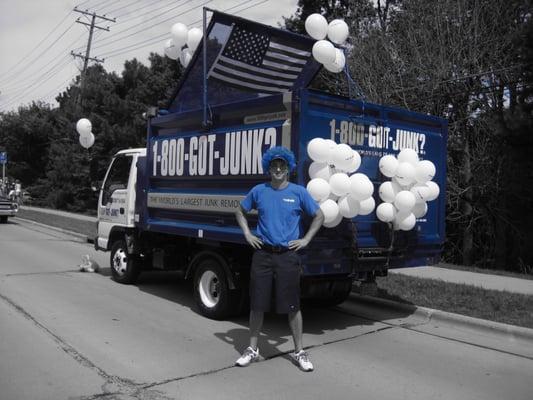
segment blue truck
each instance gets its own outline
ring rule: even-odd
[[[110,252],[110,263],[113,279],[121,283],[134,283],[142,270],[175,270],[193,283],[195,301],[201,313],[210,318],[220,319],[242,311],[247,303],[249,270],[253,249],[247,244],[234,216],[240,201],[253,186],[269,179],[261,164],[262,154],[270,147],[281,145],[292,149],[299,164],[289,180],[305,186],[309,180],[308,169],[312,161],[307,154],[307,143],[318,137],[348,144],[360,154],[362,161],[359,170],[370,178],[376,189],[386,178],[379,172],[378,161],[383,155],[396,154],[404,148],[414,149],[421,159],[431,160],[435,164],[437,173],[434,180],[441,188],[439,197],[428,204],[427,214],[418,220],[414,229],[406,232],[394,230],[391,224],[379,221],[374,213],[345,220],[334,228],[322,228],[309,246],[302,253],[302,297],[321,304],[334,305],[346,300],[355,281],[372,284],[377,276],[385,276],[389,268],[430,265],[439,261],[445,239],[445,199],[447,122],[440,118],[327,93],[309,88],[320,67],[312,58],[295,68],[290,88],[273,84],[264,70],[254,79],[253,68],[245,69],[252,62],[227,49],[236,46],[235,37],[252,37],[255,43],[283,42],[285,47],[298,48],[301,54],[309,53],[313,42],[308,38],[214,11],[204,42],[196,51],[180,82],[173,98],[166,110],[155,110],[147,116],[147,143],[145,148],[122,150],[113,158],[101,187],[98,206],[98,224],[95,248]],[[222,74],[234,66],[241,79]],[[377,205],[381,201],[375,189],[374,196]],[[265,59],[253,66],[260,69]],[[256,218],[251,215],[251,227]]]

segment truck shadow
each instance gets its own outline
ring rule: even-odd
[[[346,301],[338,306],[326,307],[320,307],[303,303],[302,308],[305,341],[304,345],[312,347],[365,335],[369,333],[400,325],[414,313],[414,307],[390,308],[371,310],[358,302],[357,297],[351,297]],[[201,317],[199,310],[194,301],[191,282],[183,280],[180,274],[169,272],[146,272],[140,275],[138,282],[134,285],[139,289],[144,292],[178,304],[189,309]],[[288,358],[287,351],[282,349],[292,349],[292,339],[286,315],[281,315],[273,313],[266,313],[263,327],[258,341],[258,345],[264,358],[282,356]],[[220,322],[220,326],[228,329],[228,323],[232,325],[229,329],[213,333],[215,337],[234,348],[237,353],[242,353],[249,343],[248,316],[247,312]],[[103,276],[110,276],[109,268],[105,268],[99,271]]]

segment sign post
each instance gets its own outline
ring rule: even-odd
[[[0,164],[2,164],[2,186],[0,191],[3,192],[4,192],[5,182],[5,171],[7,160],[7,152],[5,151],[0,151]]]

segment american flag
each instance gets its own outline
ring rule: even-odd
[[[244,90],[270,94],[290,91],[294,83],[311,55],[310,48],[306,49],[306,45],[295,42],[290,43],[285,40],[271,35],[253,32],[238,26],[234,26],[226,44],[221,51],[212,66],[208,74],[209,78],[218,80]]]

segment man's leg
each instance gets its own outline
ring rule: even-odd
[[[250,313],[249,323],[250,329],[250,346],[255,350],[257,349],[258,337],[263,323],[264,311],[255,311],[251,310]]]
[[[299,310],[295,312],[288,312],[288,319],[293,338],[295,350],[295,353],[298,353],[303,348],[302,344],[303,328],[303,324],[301,311]]]

